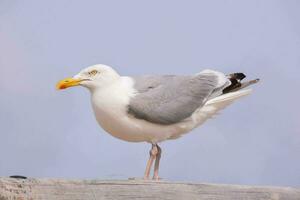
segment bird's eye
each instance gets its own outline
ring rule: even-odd
[[[99,72],[97,70],[93,70],[87,73],[92,76],[93,76],[97,74]]]

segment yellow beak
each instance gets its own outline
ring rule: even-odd
[[[56,84],[56,89],[61,90],[61,89],[65,89],[69,87],[78,86],[82,80],[81,79],[67,78],[65,79],[64,79],[60,81]]]

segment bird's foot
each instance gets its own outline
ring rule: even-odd
[[[137,177],[129,177],[128,180],[132,180],[141,181],[145,180],[145,178]]]
[[[159,177],[155,178],[154,177],[151,179],[148,177],[149,178],[145,177],[141,177],[143,178],[137,177],[129,177],[128,180],[133,181],[146,181],[153,182],[162,181],[163,179]]]
[[[159,181],[163,179],[157,176],[156,178],[155,176],[151,179],[157,181]]]

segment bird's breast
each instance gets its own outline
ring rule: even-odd
[[[145,139],[142,135],[140,130],[142,127],[138,126],[130,117],[127,112],[130,97],[134,91],[131,86],[130,80],[125,79],[121,82],[110,86],[94,92],[91,97],[93,110],[97,121],[102,128],[107,132],[113,136],[120,139],[128,141],[135,142],[145,141]]]

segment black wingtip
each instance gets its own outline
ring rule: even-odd
[[[247,76],[243,73],[234,73],[227,75],[227,77],[231,82],[231,84],[223,90],[223,94],[230,92],[233,92],[239,90],[248,86],[256,83],[260,81],[260,79],[259,78],[252,80],[244,82],[240,82]]]
[[[238,80],[239,81],[243,80],[246,76],[244,73],[238,72],[237,73],[233,73],[228,75],[229,77],[229,79],[234,80]]]

